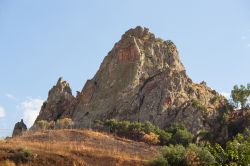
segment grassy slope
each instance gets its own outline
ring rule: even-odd
[[[9,165],[18,165],[47,166],[51,165],[58,166],[66,165],[73,166],[81,165],[100,166],[110,166],[127,165],[136,166],[145,165],[146,160],[154,158],[159,153],[159,147],[154,146],[150,146],[144,143],[140,143],[107,134],[84,129],[86,130],[62,130],[42,131],[33,133],[29,131],[20,137],[6,141],[0,142],[0,166],[6,164],[8,159]]]

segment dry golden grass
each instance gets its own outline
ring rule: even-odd
[[[61,130],[41,131],[33,133],[29,131],[20,137],[5,141],[0,142],[0,161],[8,160],[13,161],[17,164],[36,165],[88,165],[92,166],[99,165],[106,166],[119,165],[145,165],[145,161],[153,158],[158,155],[159,147],[155,146],[150,146],[144,143],[137,142],[113,136],[106,133],[97,132],[90,130],[77,130],[74,129],[70,130]]]
[[[0,161],[0,165],[3,166],[16,166],[16,165],[13,161],[5,160],[4,161]]]

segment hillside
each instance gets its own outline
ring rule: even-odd
[[[16,124],[13,133],[13,138],[0,144],[0,160],[8,160],[27,165],[99,165],[103,166],[122,165],[145,165],[145,161],[150,160],[158,156],[157,160],[153,160],[152,166],[167,165],[178,165],[182,166],[228,164],[236,163],[243,165],[250,162],[249,136],[250,116],[249,106],[241,103],[242,109],[237,110],[238,103],[231,103],[223,96],[211,88],[207,86],[206,82],[196,83],[189,77],[181,61],[177,47],[171,40],[165,40],[158,38],[146,28],[138,27],[126,31],[104,59],[93,79],[87,81],[82,90],[74,97],[69,83],[60,77],[57,82],[49,91],[47,100],[43,104],[34,125],[28,130],[22,120]],[[246,101],[250,94],[250,84],[246,87],[242,86],[243,91],[236,88],[235,94],[237,98],[244,96]]]
[[[7,163],[16,163],[10,166],[20,165],[41,166],[49,166],[47,165],[60,166],[64,165],[73,166],[81,166],[85,165],[90,166],[113,166],[117,165],[132,166],[140,166],[145,165],[145,161],[153,158],[158,155],[159,147],[155,146],[150,146],[144,143],[136,142],[107,134],[86,129],[82,130],[74,130],[58,130],[31,132],[25,132],[22,136],[9,140],[1,141],[0,146],[0,164],[1,166]]]

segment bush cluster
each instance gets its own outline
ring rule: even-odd
[[[60,129],[69,129],[73,128],[74,124],[75,123],[71,120],[73,119],[67,118],[63,118],[65,119],[60,119],[56,121],[55,126],[55,128]]]
[[[234,139],[227,142],[224,148],[220,145],[216,144],[212,146],[209,142],[204,142],[198,145],[194,144],[189,144],[186,148],[182,145],[174,145],[164,146],[162,150],[162,155],[155,160],[149,161],[148,165],[151,166],[209,166],[216,166],[229,165],[227,166],[239,165],[246,166],[250,164],[250,132],[248,131],[246,135],[238,134]]]
[[[75,123],[71,120],[73,119],[67,118],[62,118],[64,119],[59,119],[55,122],[56,121],[51,121],[49,122],[45,120],[41,120],[36,122],[35,127],[36,129],[41,130],[56,129],[68,129],[73,128],[74,124]]]
[[[163,130],[149,122],[141,123],[143,122],[138,122],[120,121],[113,119],[109,120],[103,121],[103,125],[109,128],[110,132],[115,133],[120,136],[139,141],[148,142],[146,143],[153,144],[167,145],[172,144],[181,144],[185,146],[192,142],[193,136],[185,127],[184,125],[178,124],[174,124],[169,128],[167,130]]]

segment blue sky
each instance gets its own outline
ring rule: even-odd
[[[228,93],[235,84],[245,84],[250,81],[250,0],[203,0],[176,1],[164,0],[128,0],[124,1],[114,0],[97,1],[71,0],[0,0],[0,125],[0,129],[9,129],[0,131],[0,136],[9,135],[16,122],[23,118],[30,126],[39,111],[41,103],[47,98],[48,91],[56,82],[59,76],[63,76],[70,84],[74,92],[82,89],[86,80],[93,77],[103,59],[125,31],[138,25],[147,27],[157,36],[167,40],[173,40],[178,47],[182,61],[190,77],[196,82],[206,81],[208,85],[219,92]]]

